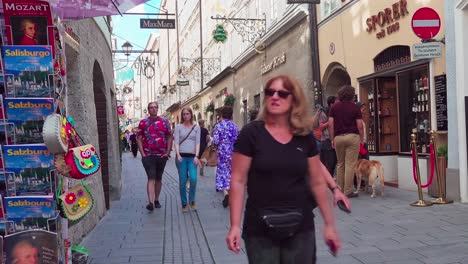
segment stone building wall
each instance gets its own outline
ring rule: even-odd
[[[69,236],[72,243],[76,243],[92,229],[106,213],[106,207],[108,208],[111,200],[119,199],[121,188],[121,165],[119,149],[119,143],[118,120],[116,112],[116,100],[113,86],[114,81],[111,49],[105,36],[93,19],[79,20],[67,23],[81,40],[78,46],[71,41],[66,41],[67,73],[68,86],[67,97],[67,115],[74,118],[77,131],[86,143],[94,145],[98,149],[102,163],[101,171],[97,174],[87,178],[85,182],[93,194],[95,202],[93,210],[79,222],[75,224],[70,223]],[[71,185],[78,183],[74,181]]]

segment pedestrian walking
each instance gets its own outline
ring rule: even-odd
[[[195,198],[197,179],[197,166],[199,166],[200,134],[200,127],[196,124],[194,124],[193,117],[193,113],[191,108],[186,107],[181,109],[181,123],[176,125],[174,131],[174,143],[176,155],[176,166],[178,167],[179,179],[179,185],[182,207],[182,212],[187,212],[187,179],[189,179],[189,204],[192,210],[196,210]]]
[[[209,132],[205,127],[205,121],[203,120],[199,120],[198,122],[200,129],[200,150],[198,154],[199,159],[200,158],[205,150],[208,144],[211,140],[211,137],[209,136]],[[204,176],[204,164],[200,163],[200,176]]]
[[[132,153],[135,159],[137,156],[138,151],[137,136],[137,129],[133,128],[132,130],[132,134],[129,136],[130,148]]]
[[[231,226],[226,239],[229,249],[236,253],[240,252],[241,227],[240,223],[245,189],[248,194],[242,234],[244,238],[249,263],[316,263],[315,229],[312,209],[318,204],[325,223],[324,239],[335,255],[340,247],[340,241],[336,230],[334,216],[328,200],[326,178],[332,179],[320,161],[316,144],[312,131],[307,101],[303,89],[288,76],[278,76],[269,80],[265,85],[263,106],[258,119],[244,126],[235,145],[233,160],[233,170],[230,194],[231,198]],[[337,190],[336,184],[332,189]]]
[[[336,103],[330,110],[329,124],[332,141],[332,146],[335,148],[337,156],[337,184],[343,189],[345,194],[350,198],[356,197],[359,195],[353,191],[354,171],[358,157],[360,144],[364,143],[363,127],[362,120],[362,114],[359,107],[353,102],[355,93],[355,88],[347,84],[338,91],[338,98],[340,102]]]
[[[137,139],[138,148],[142,157],[142,162],[148,178],[147,187],[148,204],[145,208],[151,212],[156,208],[160,208],[159,196],[162,188],[162,177],[169,154],[170,153],[173,139],[172,138],[171,128],[169,123],[165,118],[158,116],[158,105],[155,101],[148,104],[148,109],[149,117],[146,118],[140,121]]]
[[[330,110],[334,104],[340,101],[334,96],[329,96],[327,99],[327,106],[324,111],[327,115],[327,122],[328,126],[325,130],[325,133],[322,133],[322,139],[320,153],[320,158],[322,162],[325,166],[331,175],[334,176],[337,162],[336,152],[334,148],[332,147],[330,131],[329,122],[329,118]]]
[[[238,127],[231,121],[233,113],[232,107],[224,106],[221,110],[220,120],[215,127],[213,133],[213,144],[217,145],[218,163],[216,174],[216,189],[224,192],[224,198],[222,202],[223,207],[227,207],[229,203],[229,192],[231,179],[232,165],[231,166],[232,160],[233,147],[238,135]]]

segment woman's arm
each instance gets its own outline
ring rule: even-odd
[[[179,140],[180,128],[177,124],[176,127],[174,129],[174,146],[176,155],[176,159],[180,160],[178,161],[180,162],[182,158],[180,155],[179,148]]]
[[[252,158],[236,152],[234,152],[232,159],[232,172],[230,189],[229,193],[230,201],[230,219],[231,225],[230,230],[226,239],[228,246],[228,248],[236,253],[240,253],[240,248],[239,244],[241,240],[241,218],[244,200],[244,195],[246,186],[248,179],[248,173],[251,163]]]
[[[336,254],[340,246],[340,241],[337,234],[333,212],[328,199],[328,190],[326,182],[326,178],[322,176],[322,172],[321,163],[318,155],[316,155],[308,159],[309,174],[310,180],[312,193],[313,193],[318,206],[321,212],[325,225],[324,237],[326,244],[332,244]]]
[[[218,145],[220,142],[220,133],[219,124],[215,126],[213,133],[212,143],[215,145]]]
[[[321,168],[321,173],[325,180],[328,187],[332,192],[334,196],[334,203],[335,207],[336,205],[339,200],[343,200],[343,201],[347,208],[351,210],[351,203],[349,200],[343,193],[327,169],[322,162],[320,162]]]

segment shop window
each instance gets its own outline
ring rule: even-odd
[[[430,93],[428,67],[426,66],[416,68],[403,71],[397,73],[397,77],[399,97],[400,102],[399,106],[400,116],[400,151],[409,153],[411,150],[411,134],[416,132],[418,145],[417,143],[418,152],[422,154],[429,154],[429,140],[428,133],[430,130]]]
[[[408,46],[396,45],[398,46],[392,46],[384,50],[380,53],[374,58],[374,68],[375,72],[382,71],[393,67],[411,62],[410,47]]]
[[[419,153],[423,155],[429,153],[429,140],[428,133],[430,129],[430,90],[428,76],[428,67],[425,65],[394,73],[387,77],[380,77],[360,82],[360,101],[365,103],[367,108],[363,118],[365,124],[368,147],[371,153],[378,154],[411,153],[411,134],[416,133],[418,141],[417,148]]]
[[[258,94],[254,96],[254,109],[255,109],[259,110],[261,106],[260,95],[261,94]]]
[[[366,81],[360,83],[360,101],[364,103],[367,106],[366,111],[363,116],[363,119],[365,126],[368,148],[371,153],[379,153],[384,154],[395,153],[399,151],[398,130],[398,111],[397,92],[395,78],[377,78]]]
[[[320,2],[321,18],[322,20],[326,18],[341,7],[342,3],[342,1],[340,0],[323,0]]]

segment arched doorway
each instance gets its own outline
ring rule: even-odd
[[[103,74],[99,64],[96,60],[93,67],[93,85],[94,97],[96,112],[96,117],[98,132],[98,137],[100,154],[101,164],[101,172],[103,185],[104,195],[106,207],[108,210],[110,207],[110,196],[109,189],[110,191],[109,180],[108,152],[108,142],[107,135],[108,137],[107,124],[108,123],[107,116],[107,102],[105,92],[105,84]]]
[[[336,95],[338,91],[342,86],[351,84],[351,80],[349,75],[344,67],[340,63],[334,62],[327,67],[324,75],[322,83],[323,89],[322,93],[323,95],[324,105],[328,97],[332,95]]]

